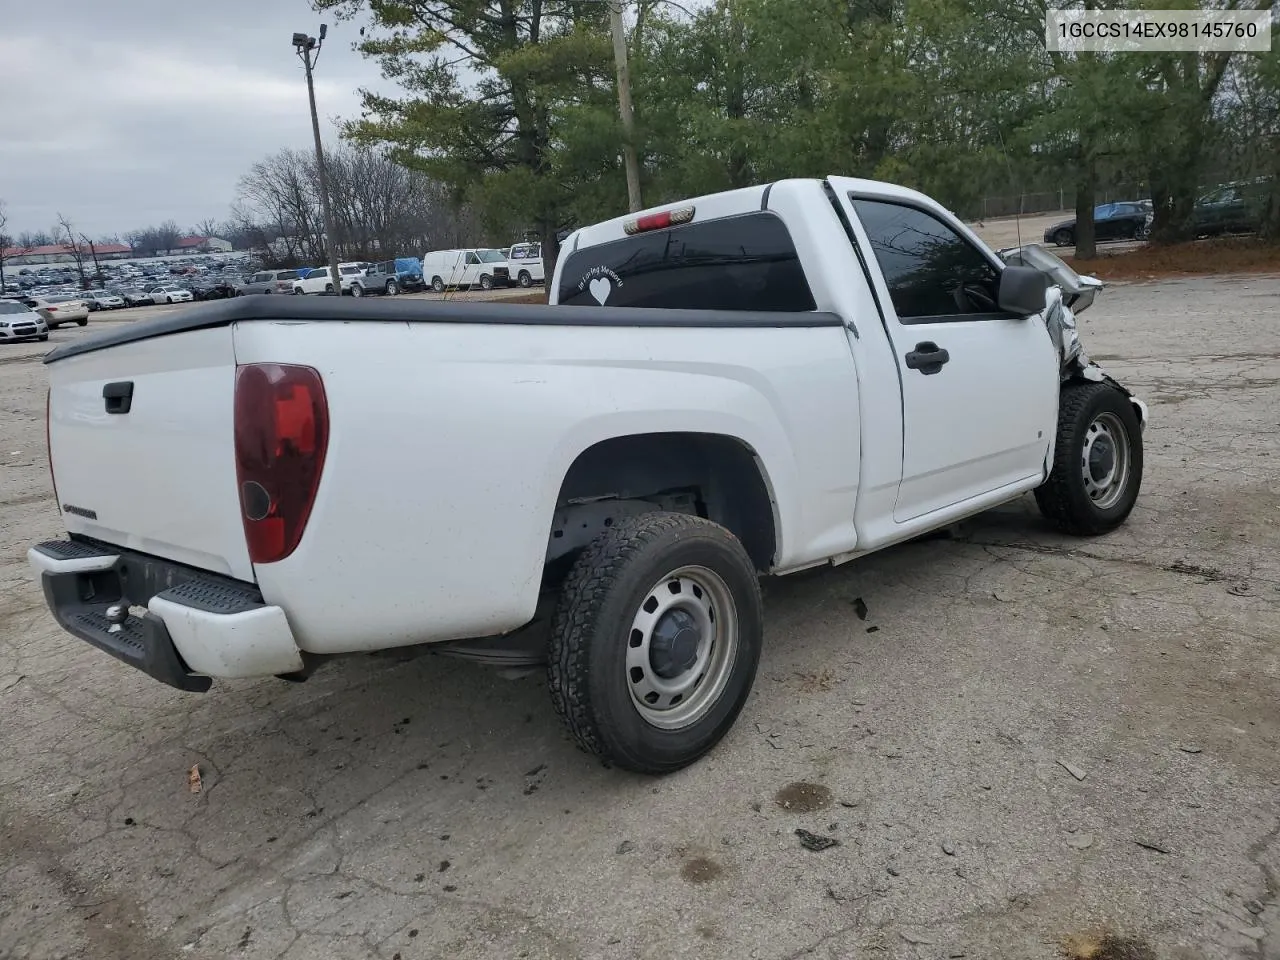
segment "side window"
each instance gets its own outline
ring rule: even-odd
[[[472,251],[466,254],[465,261],[467,265],[476,265],[480,263],[478,255]]]
[[[869,237],[874,254],[885,278],[896,313],[902,323],[919,323],[933,320],[986,319],[1004,315],[998,307],[999,270],[985,255],[948,225],[931,214],[907,205],[885,201],[852,198],[853,205]]]
[[[804,312],[816,310],[815,302],[787,227],[779,217],[769,212],[757,212],[650,231],[571,252],[562,267],[558,302],[566,305],[674,308],[702,310]]]

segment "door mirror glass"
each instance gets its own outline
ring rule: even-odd
[[[1002,310],[1020,316],[1028,316],[1044,311],[1046,304],[1046,287],[1049,280],[1044,273],[1032,267],[1018,266],[1006,266],[1001,273],[998,292],[998,303]]]

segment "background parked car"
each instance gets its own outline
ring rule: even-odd
[[[295,269],[271,270],[260,271],[254,274],[245,282],[238,287],[238,295],[261,294],[292,294],[294,282],[299,278],[299,271]]]
[[[16,300],[0,299],[0,340],[15,341],[32,339],[47,340],[49,336],[48,327],[44,318],[25,304]]]
[[[170,285],[164,285],[153,288],[150,293],[153,304],[169,303],[190,302],[194,300],[194,296],[191,291],[181,287]]]
[[[25,302],[44,318],[49,329],[55,329],[64,323],[74,322],[80,326],[87,326],[90,311],[85,303],[79,297],[51,295],[43,298],[35,298]]]
[[[371,264],[362,275],[353,278],[350,291],[352,296],[357,297],[373,294],[397,295],[400,290],[395,259]]]
[[[513,245],[507,252],[507,257],[510,274],[521,287],[529,287],[534,283],[545,283],[545,272],[542,257],[540,242],[527,242]]]
[[[1123,201],[1095,206],[1094,213],[1095,239],[1099,241],[1110,240],[1144,240],[1148,236],[1151,220],[1151,205],[1149,201]],[[1049,227],[1044,234],[1044,242],[1064,246],[1075,244],[1076,228],[1076,219],[1059,222]]]
[[[1196,237],[1221,235],[1228,233],[1255,233],[1261,226],[1270,183],[1265,177],[1257,180],[1226,184],[1197,199],[1193,211],[1193,226]]]
[[[293,293],[297,295],[312,294],[319,295],[332,294],[334,289],[329,267],[318,267],[307,269],[299,269],[298,274],[298,279],[293,282]]]
[[[103,289],[83,292],[82,297],[91,312],[123,308],[126,305],[124,299]]]
[[[150,295],[142,289],[135,287],[122,287],[120,288],[112,288],[108,292],[121,298],[126,306],[152,305],[152,301]]]

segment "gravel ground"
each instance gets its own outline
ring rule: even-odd
[[[1280,652],[1280,339],[1280,278],[1225,278],[1110,287],[1081,321],[1087,348],[1151,403],[1144,493],[1127,527],[1086,543],[1048,532],[1027,498],[965,524],[952,538],[920,541],[842,567],[767,583],[766,651],[755,692],[730,737],[699,765],[658,781],[606,771],[575,750],[560,731],[539,676],[507,681],[488,669],[438,658],[358,658],[332,664],[301,686],[272,681],[218,683],[208,695],[178,694],[58,631],[23,560],[29,543],[60,533],[43,454],[44,345],[5,346],[0,354],[0,756],[0,957],[152,960],[171,957],[399,958],[1053,958],[1066,938],[1115,933],[1106,957],[1269,958],[1280,956]],[[840,841],[819,852],[802,847],[797,828]],[[191,765],[202,771],[203,792],[187,790]]]

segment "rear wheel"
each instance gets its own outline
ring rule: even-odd
[[[326,283],[324,294],[328,295],[333,295],[334,289],[332,283]]]
[[[83,327],[87,326],[88,322],[88,318],[83,318],[75,321],[78,326]]]
[[[493,278],[487,274],[482,274],[479,281],[479,285],[481,289],[487,291],[493,289]]]
[[[528,271],[521,270],[518,276],[518,282],[520,287],[527,288],[532,285],[532,278]]]
[[[1053,466],[1047,481],[1034,492],[1041,513],[1065,532],[1086,537],[1106,533],[1121,525],[1132,511],[1140,490],[1143,471],[1142,433],[1138,416],[1128,398],[1109,383],[1070,383],[1063,388]]]
[[[434,292],[441,293],[445,291],[445,285],[441,277],[432,277],[431,286]]]
[[[642,773],[664,774],[689,765],[715,746],[731,727],[750,693],[762,647],[762,607],[758,577],[742,545],[727,529],[697,516],[657,512],[621,520],[586,548],[575,563],[562,589],[549,650],[548,682],[555,707],[582,748],[610,764]]]
[[[351,290],[351,295],[357,298],[365,296],[364,295],[363,287],[358,284],[353,284]]]
[[[1060,229],[1054,233],[1053,238],[1055,245],[1062,247],[1073,245],[1074,239],[1072,233],[1066,229]]]

